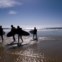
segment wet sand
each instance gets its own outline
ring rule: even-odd
[[[23,46],[17,47],[17,45],[12,45],[14,46],[10,45],[6,45],[12,42],[13,41],[12,38],[8,38],[4,37],[4,42],[2,43],[0,38],[0,62],[62,62],[62,37],[39,37],[38,41],[33,41],[31,37],[24,37],[24,39]],[[16,41],[17,43],[17,40]],[[21,43],[21,40],[20,41]]]

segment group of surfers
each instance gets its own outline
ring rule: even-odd
[[[11,31],[7,33],[7,37],[13,37],[13,41],[15,42],[16,41],[15,36],[17,33],[18,37],[18,42],[19,44],[19,39],[21,39],[23,43],[22,35],[23,36],[29,36],[31,32],[32,35],[33,33],[33,40],[37,40],[37,30],[35,26],[33,30],[30,30],[30,33],[29,33],[25,31],[21,28],[20,29],[20,25],[19,27],[18,25],[16,29],[12,24],[11,27]],[[3,30],[2,26],[0,26],[0,35],[3,43],[4,38],[3,37],[3,36],[5,33]]]

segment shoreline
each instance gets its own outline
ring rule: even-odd
[[[3,46],[1,42],[0,44],[0,61],[3,62],[8,62],[10,59],[10,62],[29,62],[29,61],[33,62],[37,61],[38,62],[62,62],[62,57],[61,59],[62,55],[61,52],[62,52],[61,48],[62,50],[62,39],[60,37],[58,38],[42,37],[40,37],[38,41],[29,40],[33,38],[31,38],[27,39],[29,38],[24,38],[24,43],[23,43],[24,45],[26,41],[27,44],[20,47],[15,46],[13,47],[7,48],[10,46],[6,47],[5,44],[11,42],[12,40],[12,38],[6,39],[5,40],[6,43],[2,43],[5,45]]]

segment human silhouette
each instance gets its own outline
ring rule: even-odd
[[[3,36],[4,32],[2,26],[0,26],[0,35],[3,43]]]
[[[17,41],[15,39],[16,29],[12,24],[11,26],[11,30],[14,42]]]
[[[33,34],[33,40],[38,40],[37,35],[37,31],[36,27],[34,27]]]
[[[19,43],[19,42],[20,37],[23,43],[22,34],[22,28],[19,27],[21,26],[17,26],[17,30],[18,38],[18,45]]]

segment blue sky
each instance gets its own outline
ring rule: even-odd
[[[11,23],[12,24],[15,26],[19,25],[20,26],[24,28],[31,28],[35,26],[38,28],[51,27],[58,27],[62,26],[62,0],[0,0],[0,25],[2,25],[4,27],[10,27]]]

